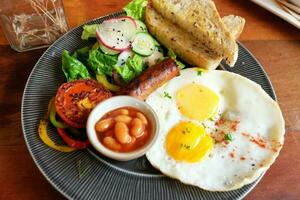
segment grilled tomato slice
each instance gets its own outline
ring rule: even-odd
[[[83,128],[86,126],[86,122],[89,114],[94,107],[100,102],[112,96],[109,90],[108,90],[103,86],[94,80],[78,80],[76,81],[68,82],[61,85],[58,90],[55,99],[55,106],[57,114],[62,118],[65,123],[72,127],[77,128]]]

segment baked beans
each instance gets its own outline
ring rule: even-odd
[[[142,112],[135,108],[131,107],[123,107],[115,110],[111,111],[106,114],[96,123],[95,128],[98,138],[102,144],[111,150],[119,152],[128,152],[133,151],[145,145],[149,138],[151,131],[151,124],[147,118]]]

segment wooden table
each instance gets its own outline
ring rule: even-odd
[[[267,11],[248,1],[224,0],[215,0],[221,15],[236,14],[245,18],[247,23],[240,40],[256,57],[262,64],[269,75],[275,88],[286,122],[286,131],[285,144],[277,160],[254,190],[245,199],[290,199],[300,199],[300,102],[300,31]],[[21,127],[20,116],[21,99],[26,80],[32,68],[45,49],[22,53],[18,53],[10,49],[4,36],[0,32],[0,139],[0,199],[63,199],[62,195],[57,192],[46,180],[35,165],[25,145]],[[71,27],[78,25],[87,20],[120,10],[129,0],[65,0],[65,8],[69,23]]]

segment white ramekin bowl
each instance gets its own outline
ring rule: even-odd
[[[99,152],[105,156],[115,160],[124,161],[135,159],[144,155],[151,146],[153,145],[157,138],[159,130],[159,122],[156,114],[152,108],[145,102],[130,96],[115,96],[104,101],[100,103],[93,109],[88,118],[87,125],[86,130],[87,128],[87,135],[90,141],[92,146]],[[95,129],[95,125],[104,115],[110,111],[117,109],[123,107],[133,107],[137,109],[147,116],[150,122],[151,126],[151,134],[148,140],[144,146],[134,151],[130,152],[116,152],[109,149],[102,144],[99,140],[96,133]]]

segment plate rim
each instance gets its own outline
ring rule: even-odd
[[[66,191],[65,191],[59,187],[58,187],[56,183],[54,183],[42,168],[42,167],[38,162],[36,156],[35,157],[33,151],[30,147],[28,139],[25,134],[26,130],[25,131],[24,108],[25,98],[28,88],[29,82],[32,78],[33,74],[36,70],[38,65],[43,57],[47,54],[49,50],[63,39],[68,33],[72,32],[77,29],[84,25],[93,23],[93,22],[103,18],[108,18],[114,15],[117,16],[117,15],[121,15],[125,13],[124,11],[116,11],[118,12],[114,12],[83,22],[69,30],[65,33],[45,50],[45,51],[39,58],[32,69],[28,77],[25,85],[23,90],[21,102],[21,119],[22,131],[27,150],[29,153],[36,166],[39,170],[41,173],[51,185],[54,188],[67,199],[74,199],[69,195],[68,195]],[[257,63],[260,67],[270,87],[273,97],[274,95],[274,100],[277,101],[277,97],[274,88],[270,79],[263,66],[262,65],[252,53],[252,52],[247,49],[240,41],[237,41],[238,44],[244,48],[247,52]],[[261,180],[264,175],[265,175],[266,171],[259,176],[257,180],[254,181],[252,185],[248,188],[246,192],[239,197],[238,200],[242,199],[250,193],[257,185]],[[138,176],[138,174],[129,172],[131,175]],[[163,175],[159,177],[168,177],[162,174]],[[115,169],[121,171],[123,171],[120,169]]]
[[[247,50],[247,52],[257,63],[260,67],[264,74],[266,79],[267,79],[269,86],[270,86],[273,97],[268,94],[274,101],[278,102],[278,100],[274,87],[270,78],[268,75],[268,74],[263,66],[260,62],[248,48],[242,43],[238,40],[237,41],[238,45],[242,46],[243,48]],[[222,65],[222,64],[223,63],[219,64]],[[250,80],[252,81],[251,78]],[[260,83],[259,85],[261,86]]]

